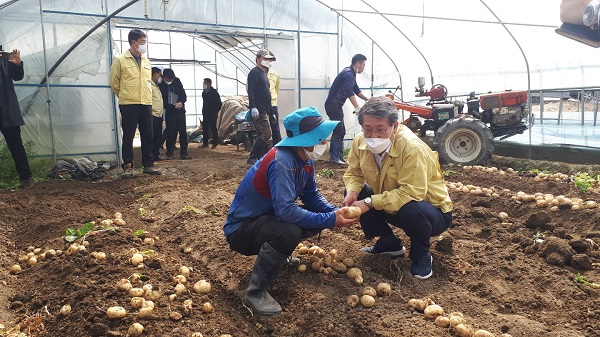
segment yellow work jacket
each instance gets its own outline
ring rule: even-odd
[[[272,107],[278,106],[277,100],[278,98],[278,93],[280,89],[280,77],[279,75],[274,69],[270,68],[267,74],[268,80],[269,80],[271,97],[271,103]]]
[[[397,213],[403,205],[411,201],[427,201],[445,213],[451,211],[453,206],[444,181],[444,177],[439,164],[437,152],[432,151],[426,144],[404,125],[400,124],[389,152],[384,159],[380,171],[374,157],[368,148],[363,134],[356,136],[352,144],[348,159],[348,168],[343,177],[344,182],[347,190],[358,194],[366,182],[374,189],[374,195],[371,196],[373,208],[392,214]]]
[[[152,115],[156,117],[162,117],[163,115],[163,98],[160,89],[157,84],[153,81],[151,82],[152,88]]]
[[[110,76],[110,83],[112,91],[117,95],[120,105],[129,105],[133,104],[152,105],[152,93],[151,64],[149,60],[142,57],[139,67],[129,49],[125,53],[115,58],[111,67]]]

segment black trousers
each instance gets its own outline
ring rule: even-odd
[[[135,135],[135,131],[139,126],[141,144],[142,158],[142,164],[145,168],[154,166],[154,159],[152,153],[152,141],[153,137],[152,130],[152,105],[131,104],[133,105],[119,105],[121,116],[121,124],[123,132],[122,149],[122,154],[123,164],[133,164],[134,155],[133,152],[133,142]]]
[[[154,158],[158,158],[160,154],[160,148],[163,142],[163,135],[162,130],[163,118],[161,117],[157,117],[153,115],[152,117],[153,137],[153,144],[152,153]]]
[[[344,138],[346,132],[344,122],[344,115],[343,108],[339,106],[329,105],[325,106],[326,113],[331,121],[340,121],[334,129],[331,136],[331,141],[333,142],[337,141],[338,142],[342,142]]]
[[[231,249],[246,256],[257,255],[264,243],[267,242],[278,252],[285,255],[291,255],[297,245],[302,239],[310,237],[320,233],[322,229],[318,228],[303,228],[295,224],[283,223],[277,221],[275,215],[264,215],[256,219],[249,219],[239,228],[228,236],[227,239]]]
[[[282,140],[281,133],[280,134],[279,116],[278,109],[277,105],[272,107],[272,112],[273,118],[270,119],[270,123],[272,132],[272,137],[273,145],[275,145]]]
[[[15,166],[20,179],[21,180],[25,180],[30,179],[32,175],[29,164],[25,149],[23,145],[21,134],[20,126],[12,127],[3,127],[0,119],[0,131],[3,135],[5,139],[8,148],[10,152],[15,163]]]
[[[166,153],[167,156],[173,156],[177,135],[179,135],[180,151],[180,155],[184,155],[187,154],[188,143],[186,127],[186,116],[184,110],[170,109],[166,111],[166,129],[167,135],[166,144],[167,148]]]
[[[217,122],[218,116],[213,116],[208,114],[204,116],[203,125],[203,144],[208,146],[210,137],[209,138],[209,133],[212,134],[213,144],[217,146],[218,140],[218,135]]]

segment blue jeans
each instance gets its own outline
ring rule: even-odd
[[[439,235],[448,229],[452,221],[452,212],[443,213],[427,201],[411,201],[402,206],[395,215],[390,214],[384,211],[373,209],[361,215],[360,220],[361,227],[367,239],[384,236],[394,235],[393,231],[388,224],[402,229],[410,239],[411,245],[409,256],[412,261],[418,261],[430,252],[430,238]],[[372,195],[373,191],[370,186],[365,184],[362,190],[359,194],[358,199],[361,200],[368,196]]]

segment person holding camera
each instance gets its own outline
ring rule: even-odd
[[[0,131],[4,137],[8,148],[14,161],[17,172],[19,176],[20,186],[24,188],[31,186],[33,182],[30,168],[25,148],[22,140],[20,127],[25,124],[21,112],[17,96],[14,87],[13,81],[19,81],[23,79],[24,75],[24,69],[19,49],[15,49],[10,53],[6,53],[7,57],[0,58],[0,86],[2,89],[0,96]]]

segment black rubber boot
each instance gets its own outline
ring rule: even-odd
[[[282,309],[279,304],[267,291],[275,280],[283,264],[286,262],[287,256],[278,252],[267,243],[264,243],[260,250],[253,268],[249,285],[243,300],[244,304],[251,308],[252,313],[263,316],[271,316],[280,314]]]

